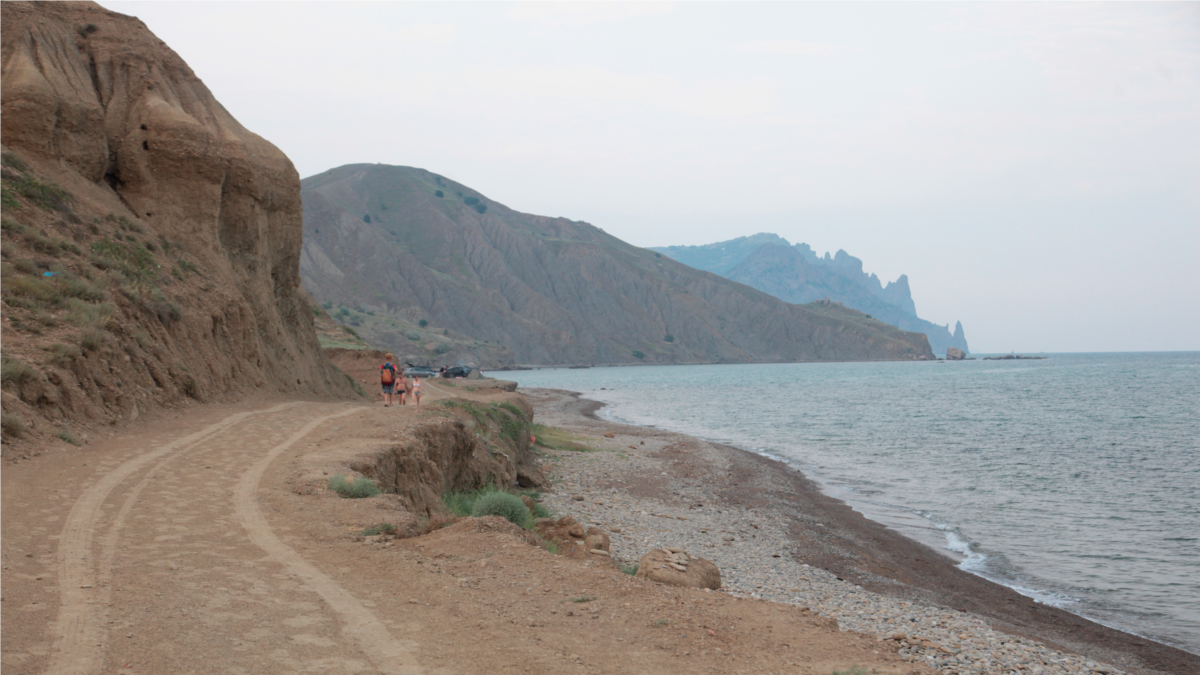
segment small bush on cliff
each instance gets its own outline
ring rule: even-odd
[[[640,360],[645,358],[645,354],[643,352],[635,350],[631,353],[635,358],[640,359]]]
[[[16,437],[22,436],[25,429],[24,421],[16,414],[3,413],[0,417],[0,427],[5,435]]]
[[[80,349],[76,346],[60,343],[54,343],[47,349],[50,353],[50,362],[55,365],[61,368],[68,368],[72,365],[73,361],[81,355]]]
[[[518,526],[524,528],[530,521],[531,513],[518,496],[498,491],[484,495],[476,500],[472,508],[471,515],[477,517],[491,515],[501,516]]]
[[[18,386],[34,378],[36,374],[33,368],[25,362],[15,358],[4,355],[0,364],[0,380],[5,386],[10,385]]]
[[[83,330],[80,335],[79,342],[81,348],[87,351],[98,351],[104,345],[104,332],[97,328],[91,327]]]
[[[373,536],[381,534],[395,534],[396,528],[391,523],[380,523],[363,530],[361,533],[362,536]]]
[[[330,478],[326,487],[345,498],[371,498],[383,492],[375,481],[365,477],[358,477],[350,480],[344,474],[336,474]]]

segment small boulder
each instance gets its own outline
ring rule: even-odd
[[[964,351],[955,347],[947,347],[946,360],[959,361],[964,360],[966,356]]]
[[[611,432],[606,432],[604,435],[605,438],[615,438],[615,434]]]
[[[585,547],[591,550],[601,550],[607,552],[611,551],[611,544],[609,536],[597,527],[589,527],[586,532],[584,543]]]
[[[721,574],[715,563],[705,559],[694,557],[682,551],[666,549],[656,549],[643,556],[640,562],[636,576],[646,578],[659,583],[676,586],[698,588],[706,588],[714,590],[721,588]]]

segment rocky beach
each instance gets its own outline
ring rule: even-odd
[[[954,561],[859,514],[787,466],[743,450],[656,429],[616,424],[595,416],[600,405],[561,390],[523,390],[535,407],[537,422],[569,433],[573,447],[589,447],[592,451],[540,447],[552,464],[555,486],[542,497],[550,508],[611,532],[612,556],[622,564],[633,564],[651,550],[671,546],[712,561],[721,569],[725,593],[800,606],[836,620],[842,628],[897,642],[903,658],[948,673],[1199,673],[1200,656],[1099,625],[958,569]]]

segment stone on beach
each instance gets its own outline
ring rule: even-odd
[[[668,585],[716,590],[721,588],[721,574],[715,563],[704,559],[691,556],[677,548],[673,551],[664,548],[652,550],[641,558],[636,576]]]

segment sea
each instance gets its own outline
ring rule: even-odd
[[[610,367],[517,371],[500,374],[522,386],[571,390],[606,404],[598,414],[616,421],[674,431],[760,453],[784,461],[860,512],[953,558],[961,568],[1097,622],[1200,654],[1200,352],[1047,354],[1044,360],[980,360],[956,362],[869,362]]]

